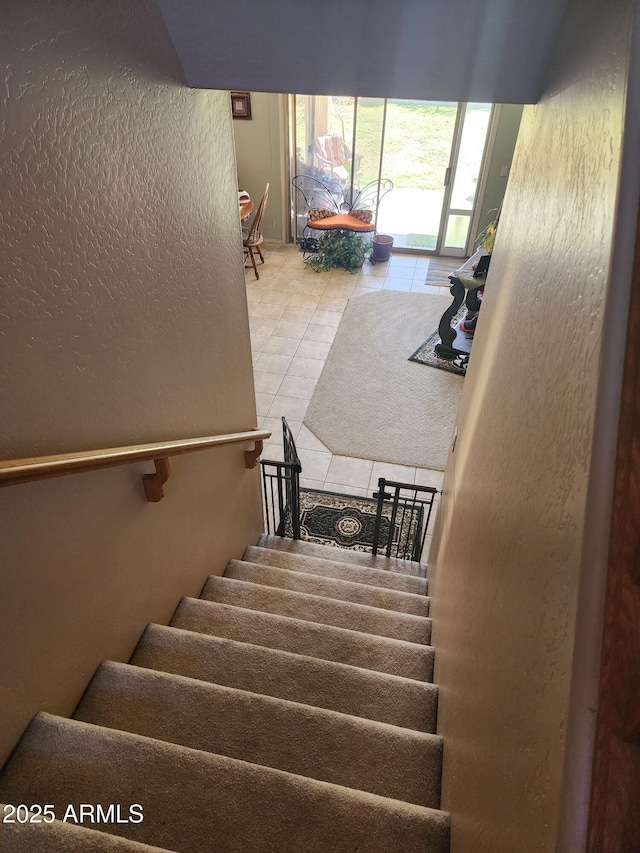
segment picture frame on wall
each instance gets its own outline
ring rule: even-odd
[[[232,115],[234,119],[240,119],[251,120],[251,109],[250,92],[241,92],[231,91],[231,97]]]

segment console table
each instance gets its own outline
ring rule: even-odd
[[[450,326],[466,297],[466,306],[469,311],[479,311],[481,301],[477,293],[484,288],[486,275],[474,277],[472,266],[486,253],[481,248],[448,277],[451,283],[450,293],[453,297],[453,301],[443,314],[439,324],[438,332],[441,340],[435,347],[435,351],[441,358],[452,359],[459,355],[468,355],[471,350],[472,338],[458,328]]]

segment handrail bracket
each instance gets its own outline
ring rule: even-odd
[[[163,485],[168,479],[170,475],[170,466],[168,457],[164,457],[154,459],[155,473],[151,474],[146,474],[142,477],[142,481],[146,496],[148,502],[159,502],[164,496]]]
[[[245,465],[247,469],[254,469],[263,451],[263,440],[256,440],[255,443],[254,449],[245,451]]]

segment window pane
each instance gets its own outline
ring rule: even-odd
[[[468,104],[465,111],[464,121],[450,207],[459,210],[472,210],[477,189],[485,143],[491,111],[491,104]]]
[[[441,220],[445,191],[444,180],[450,157],[458,104],[452,103],[388,100],[384,147],[382,177],[393,180],[394,189],[383,201],[380,209],[378,230],[393,236],[397,247],[435,250]]]
[[[470,221],[470,216],[460,214],[448,215],[447,225],[444,244],[444,248],[457,249],[465,249],[467,238]]]
[[[378,179],[382,146],[382,136],[384,112],[384,99],[372,98],[359,98],[357,108],[356,151],[354,185],[363,186]]]

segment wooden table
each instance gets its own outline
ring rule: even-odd
[[[243,221],[248,217],[249,217],[253,210],[254,206],[252,201],[248,201],[240,205],[240,220]]]
[[[485,287],[486,275],[474,278],[472,265],[478,262],[481,256],[486,253],[480,249],[448,277],[451,282],[450,292],[453,297],[453,301],[443,314],[439,326],[440,341],[435,347],[436,353],[443,358],[452,359],[461,354],[469,354],[471,350],[472,338],[456,327],[452,328],[451,323],[461,306],[466,293],[466,306],[469,311],[478,311],[481,303],[477,292]]]

